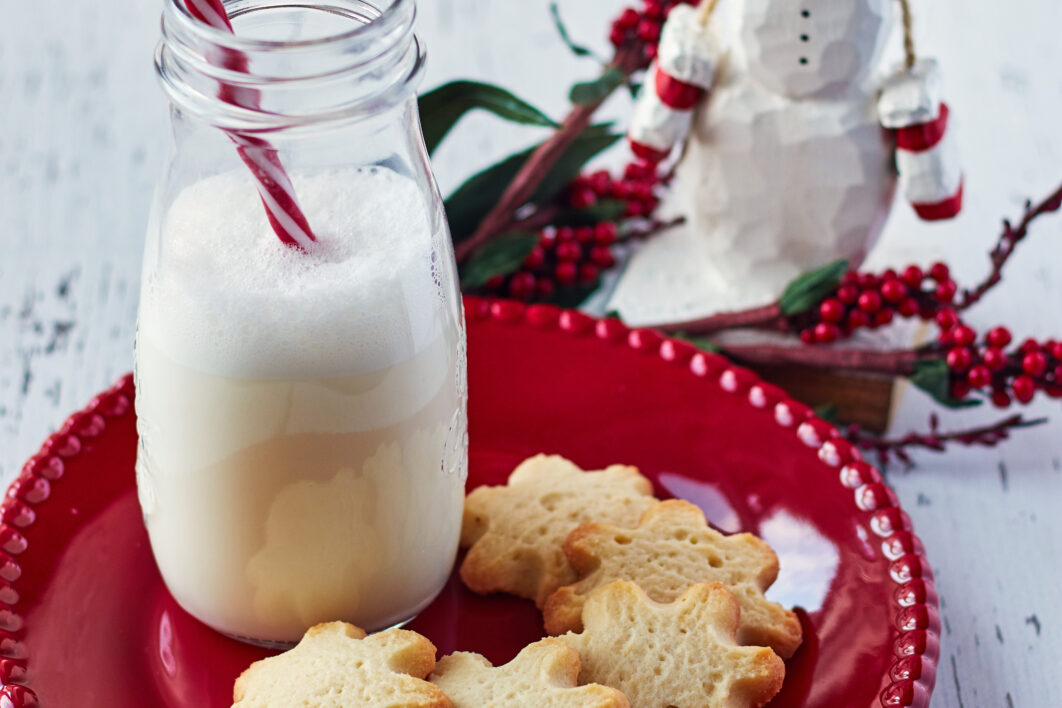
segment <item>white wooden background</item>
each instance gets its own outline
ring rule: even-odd
[[[166,137],[164,99],[154,80],[150,56],[158,34],[159,0],[120,3],[0,0],[0,482],[6,485],[51,429],[103,387],[130,368],[142,238],[153,183],[160,169]],[[918,470],[889,475],[925,541],[942,595],[944,634],[935,708],[1055,706],[1062,691],[1062,606],[1057,599],[1062,549],[1062,404],[1041,401],[1030,407],[1029,414],[1053,416],[1049,425],[1022,433],[1003,449],[918,456]],[[1062,46],[1062,4],[1054,0],[914,1],[920,45],[943,62],[967,167],[967,210],[958,222],[928,228],[901,207],[889,225],[886,250],[875,261],[892,265],[911,256],[923,263],[945,252],[961,280],[981,277],[1000,216],[1018,213],[1023,197],[1044,195],[1062,179]],[[420,30],[431,55],[427,87],[461,76],[501,82],[559,117],[570,81],[593,74],[592,63],[569,56],[549,24],[547,0],[422,0]],[[1062,335],[1062,216],[1040,224],[1007,273],[1007,283],[971,317],[981,327],[1005,321],[1020,335]],[[451,189],[474,168],[530,142],[532,134],[474,116],[439,153],[436,168],[444,189]],[[604,31],[620,4],[615,0],[562,0],[562,9],[576,37],[604,50]],[[931,407],[919,393],[904,396],[894,431],[921,428]],[[988,419],[994,411],[943,416],[946,426]],[[622,97],[609,104],[606,112],[620,119],[628,107]]]

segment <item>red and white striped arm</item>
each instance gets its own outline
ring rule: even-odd
[[[940,97],[939,76],[936,61],[922,59],[912,68],[897,74],[886,82],[879,100],[879,114],[882,126],[895,132],[897,149],[896,160],[902,191],[921,219],[931,221],[955,218],[961,211],[963,199],[963,175],[953,132],[949,130],[950,110]]]
[[[701,22],[698,9],[688,5],[678,5],[671,12],[661,34],[657,62],[649,69],[648,78],[637,100],[628,133],[631,149],[640,158],[656,163],[667,157],[675,146],[685,141],[691,128],[693,111],[701,97],[711,88],[722,51],[722,41],[710,28]]]

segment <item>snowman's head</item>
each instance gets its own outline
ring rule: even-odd
[[[892,25],[894,0],[740,0],[738,6],[741,40],[750,73],[763,85],[780,94],[796,98],[823,97],[842,93],[861,83],[875,68]]]

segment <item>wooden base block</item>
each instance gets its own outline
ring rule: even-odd
[[[814,370],[793,366],[762,366],[754,368],[762,378],[785,389],[791,396],[815,408],[831,405],[836,406],[836,421],[842,424],[856,423],[870,432],[882,433],[887,430],[890,420],[895,391],[894,380],[882,377],[859,376]]]

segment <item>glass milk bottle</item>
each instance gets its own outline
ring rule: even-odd
[[[442,205],[423,144],[415,94],[425,57],[413,32],[414,0],[331,0],[326,4],[285,4],[267,0],[227,0],[235,35],[212,28],[189,15],[181,0],[167,0],[156,66],[171,103],[173,150],[159,187],[147,239],[136,348],[139,496],[154,555],[170,592],[189,613],[225,634],[262,644],[294,643],[314,623],[344,619],[371,631],[407,621],[429,603],[448,579],[458,542],[467,464],[464,334],[455,265]],[[280,241],[236,145],[257,142],[274,148],[316,240],[295,248]]]

